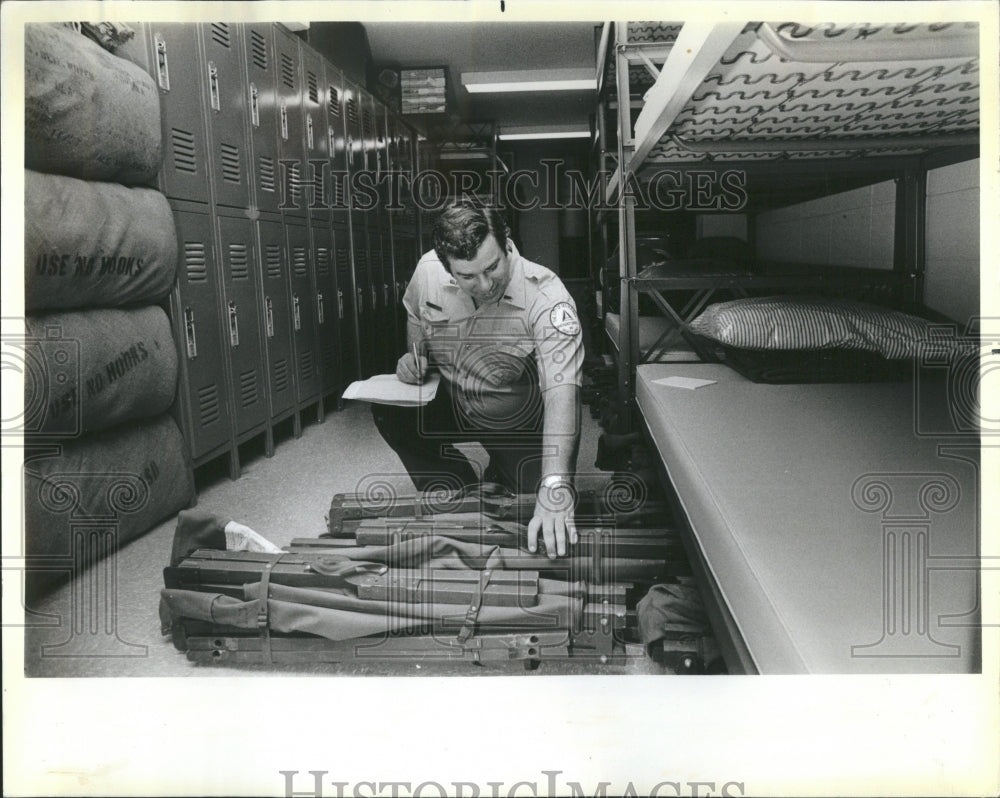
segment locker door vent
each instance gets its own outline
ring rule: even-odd
[[[367,271],[368,265],[368,261],[367,252],[364,250],[360,250],[355,253],[355,259],[356,265],[359,271]]]
[[[265,254],[266,264],[266,274],[269,279],[280,279],[282,274],[282,263],[280,246],[276,245],[267,245]]]
[[[218,393],[216,384],[212,384],[198,390],[197,396],[199,412],[199,419],[203,427],[213,424],[220,419],[220,406]]]
[[[193,174],[197,174],[197,167],[195,143],[195,137],[193,133],[174,127],[171,132],[172,147],[174,155],[174,166],[177,171]]]
[[[328,107],[329,113],[332,118],[340,118],[341,114],[339,91],[335,86],[328,86]]]
[[[212,40],[217,44],[228,49],[231,45],[230,33],[228,24],[222,23],[211,23],[211,32]]]
[[[317,75],[312,72],[307,72],[307,78],[308,94],[310,101],[317,103],[319,102],[318,91],[318,80]]]
[[[336,366],[335,353],[335,348],[332,340],[326,339],[323,345],[323,360],[324,366],[328,371],[333,372]]]
[[[367,139],[373,135],[373,128],[371,112],[366,107],[362,109],[361,122],[362,120],[362,138]]]
[[[204,243],[188,241],[184,243],[185,263],[188,283],[205,283],[207,280],[207,269]]]
[[[330,274],[330,251],[326,248],[317,248],[316,253],[316,266],[317,274],[322,277],[328,277]]]
[[[308,276],[307,259],[305,247],[294,247],[292,258],[293,271],[296,277],[301,277]]]
[[[290,193],[293,203],[297,205],[302,193],[302,185],[300,164],[297,161],[288,165],[288,184]]]
[[[357,102],[354,97],[349,97],[346,103],[348,121],[353,125],[357,125],[358,121],[358,115]]]
[[[224,181],[235,184],[240,184],[242,181],[240,163],[240,155],[239,148],[235,146],[223,143],[221,146],[221,157],[222,173]]]
[[[281,53],[281,76],[282,82],[287,88],[295,90],[295,69],[293,59],[286,53]]]
[[[260,187],[262,191],[275,192],[275,179],[274,160],[267,156],[261,155],[258,160],[259,168]]]
[[[268,70],[268,53],[267,44],[265,36],[256,30],[251,31],[251,47],[252,61],[257,68],[264,70]]]
[[[273,371],[274,381],[274,385],[276,392],[283,392],[288,388],[289,384],[288,364],[286,359],[280,359],[275,362]]]
[[[314,373],[314,360],[312,351],[307,350],[300,353],[300,376],[305,380],[310,379]]]
[[[231,243],[229,247],[230,272],[233,280],[245,280],[249,278],[249,262],[247,249],[246,245]]]
[[[343,247],[338,247],[336,251],[336,261],[338,270],[345,271],[349,270],[350,266],[348,249]]]
[[[249,407],[257,403],[259,398],[257,374],[256,369],[252,369],[241,374],[240,379],[240,390],[241,402],[243,407]]]

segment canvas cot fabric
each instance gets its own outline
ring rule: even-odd
[[[164,298],[172,287],[176,273],[178,252],[173,214],[165,197],[157,190],[141,187],[130,188],[116,183],[95,182],[25,170],[25,229],[24,264],[25,310],[30,311],[87,307],[113,307],[140,303],[151,304]]]
[[[50,439],[75,437],[86,432],[109,428],[127,421],[152,417],[166,412],[174,401],[178,376],[178,358],[167,314],[157,305],[132,309],[104,309],[37,314],[26,318],[26,360],[31,365],[25,379],[25,406],[32,410],[33,432],[45,434]]]
[[[76,537],[96,531],[103,537],[98,548],[104,553],[141,535],[189,504],[194,488],[182,435],[172,416],[165,416],[92,434],[60,445],[58,453],[43,449],[39,455],[27,449],[23,469],[24,502],[24,552],[29,560],[29,579],[35,590],[52,585],[57,577],[31,572],[39,558],[56,558],[53,565],[65,567],[62,576],[68,575],[81,543]]]
[[[25,166],[32,169],[90,180],[115,182],[130,185],[151,185],[160,169],[162,148],[159,94],[153,79],[135,64],[111,54],[90,39],[61,25],[28,24],[25,29]]]

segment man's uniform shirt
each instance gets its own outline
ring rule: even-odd
[[[471,297],[463,291],[432,250],[421,257],[403,298],[410,322],[421,327],[424,354],[440,372],[464,422],[486,430],[528,429],[537,424],[545,391],[559,385],[580,385],[583,353],[581,328],[573,299],[557,276],[551,270],[523,258],[511,243],[510,280],[504,295],[496,302],[476,308]]]

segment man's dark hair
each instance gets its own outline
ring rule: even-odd
[[[436,254],[447,270],[451,272],[450,259],[469,260],[473,258],[488,235],[492,234],[502,250],[506,250],[509,229],[499,209],[484,205],[469,199],[460,199],[444,209],[436,220],[433,230],[433,243]]]

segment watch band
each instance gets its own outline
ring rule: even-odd
[[[543,478],[540,483],[540,488],[551,489],[560,485],[572,487],[572,480],[567,476],[559,474],[550,474]]]

